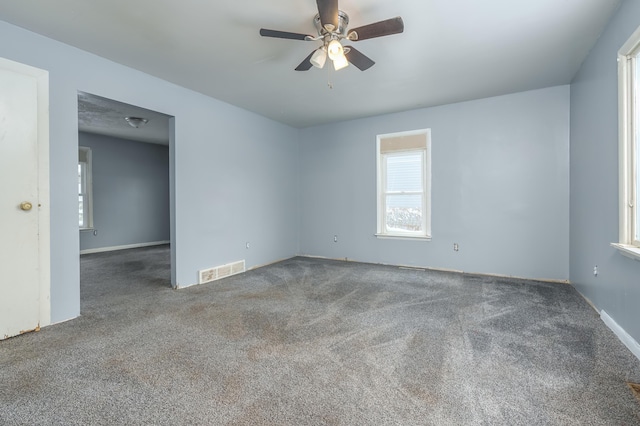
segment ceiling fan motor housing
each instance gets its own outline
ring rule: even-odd
[[[346,33],[349,22],[349,18],[347,14],[339,9],[338,14],[338,28],[337,28],[330,32],[325,29],[322,25],[320,18],[320,14],[316,14],[314,18],[314,24],[318,32],[318,36],[324,36],[331,33],[338,34],[346,38]]]

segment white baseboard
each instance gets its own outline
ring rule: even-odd
[[[294,255],[294,256],[283,258],[269,262],[262,264],[253,266],[247,269],[247,271],[249,271],[260,268],[264,267],[278,263],[291,259],[297,255]]]
[[[603,310],[602,310],[600,314],[601,318],[605,324],[609,327],[624,345],[640,360],[640,344],[631,336],[620,326]]]
[[[170,241],[158,241],[154,242],[139,243],[126,245],[105,247],[90,249],[80,250],[80,255],[85,254],[105,252],[121,250],[137,248],[153,246],[161,245],[170,244]]]
[[[399,264],[379,263],[367,261],[363,261],[347,258],[334,258],[323,256],[299,254],[296,256],[310,258],[331,260],[340,261],[364,263],[387,266],[392,266],[401,268],[433,271],[475,275],[500,278],[505,278],[522,280],[544,282],[562,284],[571,284],[569,280],[538,278],[528,278],[517,276],[489,273],[472,272],[452,269],[423,266],[409,265]]]

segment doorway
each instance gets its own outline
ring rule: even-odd
[[[90,261],[120,258],[109,254],[113,252],[131,251],[132,256],[140,251],[167,252],[169,267],[166,278],[154,281],[161,286],[171,286],[174,266],[168,250],[175,250],[172,244],[172,211],[171,204],[173,187],[172,146],[174,139],[173,135],[172,116],[84,92],[78,92],[78,153],[79,221],[81,264],[81,312],[87,283],[83,283],[83,268]],[[138,271],[145,268],[145,264],[125,261],[126,265],[112,265],[117,269],[138,267]],[[163,255],[154,259],[165,259]]]

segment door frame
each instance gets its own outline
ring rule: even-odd
[[[50,174],[49,151],[49,72],[41,69],[0,57],[0,67],[8,70],[35,78],[37,86],[37,149],[38,197],[37,201],[38,227],[38,235],[39,295],[39,327],[51,325],[50,246]]]

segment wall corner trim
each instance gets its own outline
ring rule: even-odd
[[[640,344],[620,326],[616,323],[614,319],[609,316],[603,309],[600,314],[602,320],[616,335],[623,344],[640,360]]]

